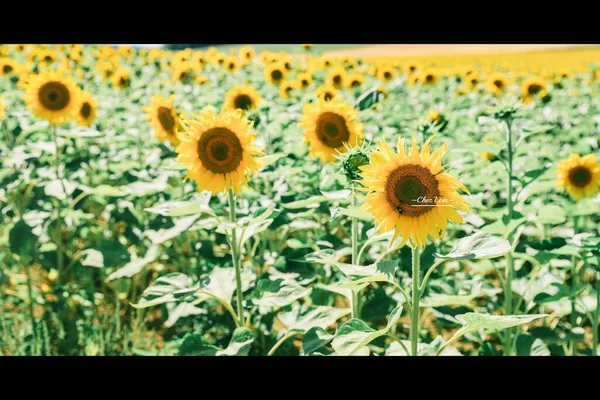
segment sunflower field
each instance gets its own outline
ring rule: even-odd
[[[600,67],[600,49],[460,56],[360,57],[323,53],[314,45],[289,45],[289,51],[264,51],[248,46],[170,50],[101,45],[0,45],[0,355],[339,356],[490,356],[598,356],[600,277]]]

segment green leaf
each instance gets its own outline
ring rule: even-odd
[[[177,321],[181,318],[189,316],[207,314],[207,312],[205,309],[197,307],[190,303],[184,302],[179,303],[167,303],[166,307],[168,311],[168,319],[164,322],[164,326],[167,328],[174,326]]]
[[[251,345],[255,339],[255,335],[249,328],[243,327],[238,327],[234,332],[231,340],[227,348],[216,353],[217,356],[239,356],[246,355],[250,352]]]
[[[104,267],[104,257],[103,253],[97,250],[89,248],[91,249],[86,249],[81,252],[81,261],[80,261],[83,266],[88,266],[93,267],[100,268]]]
[[[56,198],[60,200],[63,200],[70,196],[76,188],[76,185],[68,181],[63,179],[61,184],[61,180],[57,179],[53,179],[44,186],[44,194],[47,196],[51,196]]]
[[[191,279],[186,274],[174,272],[158,278],[147,288],[143,292],[139,303],[130,303],[133,307],[138,309],[150,307],[156,305],[183,300],[192,295],[199,289],[199,285],[193,285]]]
[[[9,242],[10,250],[21,257],[25,263],[29,263],[33,259],[37,252],[38,244],[38,237],[33,232],[33,230],[25,221],[21,220],[17,221],[10,231],[9,236]]]
[[[287,154],[279,153],[275,153],[277,154],[273,154],[261,157],[258,158],[259,161],[261,166],[261,169],[273,164],[277,161],[282,158],[287,157]]]
[[[184,201],[169,201],[156,206],[144,209],[145,211],[171,217],[176,217],[201,214],[207,214],[212,216],[216,215],[209,205],[211,193],[206,191],[199,194],[195,194],[192,199]]]
[[[386,96],[380,92],[378,87],[373,87],[360,95],[357,99],[355,103],[355,107],[362,111],[370,108],[383,99]]]
[[[208,343],[208,342],[202,335],[196,334],[187,334],[184,338],[178,350],[178,356],[215,356],[220,349],[217,347]]]
[[[474,295],[455,295],[435,294],[421,300],[420,307],[430,307],[428,308],[447,306],[469,306],[472,300],[478,296]]]
[[[420,356],[435,356],[439,350],[446,343],[441,336],[437,336],[431,343],[418,343],[417,348],[417,354]],[[390,343],[386,349],[385,356],[408,356],[404,350],[399,344],[399,343],[395,341]],[[462,356],[462,354],[455,348],[451,346],[447,346],[439,356]],[[410,341],[406,340],[402,340],[402,342],[407,349],[410,349],[411,345]]]
[[[303,337],[302,347],[305,355],[312,353],[326,345],[332,341],[335,336],[327,333],[327,331],[320,327],[313,327],[307,331]]]
[[[259,313],[262,314],[278,310],[280,308],[290,304],[297,300],[306,296],[311,292],[311,288],[305,288],[292,279],[278,279],[274,280],[264,279],[258,282],[258,287],[261,297],[252,299],[252,302],[259,307]]]
[[[336,333],[331,345],[337,355],[352,355],[356,353],[375,339],[386,334],[397,322],[402,312],[402,307],[398,306],[391,313],[386,327],[377,331],[370,327],[364,321],[354,318],[344,323]]]
[[[353,289],[357,288],[361,286],[366,283],[377,282],[390,282],[388,278],[385,274],[377,274],[369,276],[348,282],[342,283],[338,285],[340,288]]]
[[[87,187],[83,189],[85,191],[90,194],[99,196],[108,197],[120,197],[126,195],[117,187],[106,185],[100,185],[93,188]]]
[[[107,282],[117,279],[127,277],[131,277],[140,272],[144,266],[156,260],[157,256],[158,248],[157,246],[151,246],[144,257],[133,260],[126,264],[126,265],[110,274],[106,279]]]
[[[340,207],[330,209],[331,217],[334,218],[339,215],[344,215],[352,218],[356,218],[360,220],[368,222],[373,221],[374,218],[372,214],[367,212],[361,211],[359,207],[346,207],[348,208]]]
[[[456,241],[450,253],[446,255],[441,255],[436,253],[436,257],[446,259],[460,260],[471,259],[483,259],[500,257],[511,251],[510,243],[507,240],[493,236],[489,234],[480,231],[472,235],[460,239]]]
[[[189,229],[200,217],[199,215],[189,215],[191,216],[182,217],[175,220],[174,226],[168,229],[161,229],[157,231],[151,230],[147,230],[145,233],[146,235],[153,245],[159,245],[164,243],[178,236],[182,233]]]
[[[550,356],[551,352],[541,339],[532,336],[528,334],[520,334],[517,339],[516,344],[516,356]]]
[[[537,210],[538,217],[538,221],[543,224],[563,224],[566,220],[566,214],[562,207],[555,205],[545,205],[541,207]]]
[[[215,267],[209,274],[205,275],[200,278],[201,285],[196,296],[199,299],[195,301],[196,304],[215,296],[225,302],[230,304],[236,289],[236,276],[234,268],[225,268]],[[254,283],[256,277],[252,271],[248,268],[244,268],[241,273],[242,289],[244,291],[248,290]]]
[[[286,326],[288,331],[297,331],[303,333],[315,327],[326,328],[334,324],[339,319],[344,316],[349,314],[351,310],[346,308],[345,309],[326,306],[318,306],[307,310],[303,310],[298,306],[288,312],[278,314],[278,319]]]
[[[288,209],[297,209],[312,208],[316,208],[323,202],[327,200],[326,196],[320,195],[316,195],[318,196],[313,196],[307,199],[294,201],[295,202],[286,203],[282,204],[282,207]]]
[[[463,324],[463,333],[473,332],[481,329],[490,330],[500,330],[517,326],[529,323],[537,319],[547,317],[547,314],[515,315],[497,315],[474,313],[468,313],[464,314],[456,315],[456,319]]]
[[[506,238],[521,225],[528,221],[525,217],[511,220],[507,225],[501,218],[493,223],[486,226],[482,228],[483,232],[493,235],[498,235]]]

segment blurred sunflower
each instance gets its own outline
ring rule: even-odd
[[[347,80],[348,87],[353,88],[360,88],[363,84],[365,80],[365,78],[363,74],[358,72],[355,72],[348,75]]]
[[[179,143],[176,133],[179,123],[177,113],[173,105],[175,95],[165,98],[159,95],[152,96],[150,106],[145,106],[141,109],[146,112],[148,120],[149,120],[154,131],[155,136],[161,141],[168,139],[173,146],[177,146]]]
[[[410,152],[406,154],[404,138],[399,138],[396,153],[382,140],[378,141],[376,150],[372,152],[370,164],[360,167],[362,180],[366,194],[366,202],[361,206],[361,210],[372,213],[381,233],[394,230],[393,243],[398,236],[402,236],[401,247],[410,240],[409,246],[425,247],[428,236],[440,239],[445,233],[448,220],[459,223],[464,222],[457,210],[468,212],[469,208],[468,203],[458,194],[458,188],[469,194],[469,192],[458,180],[443,171],[442,159],[447,151],[446,143],[430,154],[430,144],[433,137],[428,139],[419,153],[414,135]]]
[[[196,75],[194,81],[200,85],[204,85],[209,83],[209,79],[205,76],[201,75]]]
[[[173,83],[178,81],[182,82],[187,83],[193,78],[193,72],[189,63],[185,62],[186,63],[180,63],[172,69],[171,74],[171,79]]]
[[[198,71],[202,70],[205,66],[207,61],[206,60],[205,55],[202,51],[197,51],[192,54],[192,55],[189,62],[190,66],[193,70]]]
[[[568,158],[563,160],[559,161],[557,168],[557,182],[559,186],[565,189],[573,199],[578,200],[584,197],[588,197],[597,193],[600,187],[600,164],[597,163],[595,155],[591,154],[582,157],[577,154],[570,154]]]
[[[303,44],[301,45],[304,50],[308,50],[307,51],[312,49],[313,47],[313,45],[311,44]]]
[[[524,79],[521,84],[521,94],[524,101],[528,102],[532,101],[535,96],[541,94],[545,89],[546,84],[544,80],[540,77],[536,76],[531,76],[531,77]]]
[[[45,49],[47,50],[42,50],[38,51],[36,59],[41,63],[45,64],[46,65],[50,65],[54,63],[56,61],[57,57],[55,52],[49,49]]]
[[[489,161],[493,161],[496,158],[494,154],[487,152],[477,152],[478,156],[485,159]],[[492,144],[493,142],[492,140],[488,138],[484,138],[482,142],[485,144]]]
[[[244,46],[239,49],[239,58],[247,63],[251,61],[256,55],[256,53],[252,47],[250,46]]]
[[[249,175],[259,170],[260,162],[255,157],[263,155],[262,149],[253,144],[256,135],[252,128],[253,123],[245,118],[240,110],[223,110],[217,115],[212,109],[207,107],[192,119],[182,118],[182,124],[184,131],[177,133],[181,143],[177,148],[177,161],[187,166],[187,177],[196,180],[199,189],[206,190],[216,193],[230,189],[237,193],[241,191],[242,185],[247,183]]]
[[[2,97],[0,97],[0,120],[4,120],[6,118],[5,107],[4,101]]]
[[[281,98],[287,99],[291,98],[291,92],[297,88],[297,81],[285,81],[281,83],[279,93]]]
[[[304,128],[304,142],[309,144],[309,151],[311,155],[318,157],[325,163],[334,162],[336,154],[345,152],[348,148],[343,145],[346,144],[351,147],[362,145],[363,131],[363,124],[357,121],[358,115],[358,110],[341,100],[335,99],[328,101],[320,99],[313,103],[308,103],[304,105],[302,115],[299,122],[299,126]]]
[[[10,58],[1,58],[0,61],[0,75],[4,76],[9,74],[16,73],[18,68],[18,65],[16,61]]]
[[[421,83],[425,85],[431,85],[435,84],[438,80],[439,77],[437,71],[431,68],[427,68],[429,69],[426,69],[421,73],[420,82]]]
[[[126,69],[120,68],[119,69],[115,71],[112,75],[111,79],[113,87],[123,89],[129,87],[131,82],[130,79],[129,73]]]
[[[240,63],[236,56],[228,56],[224,61],[223,65],[226,71],[230,72],[228,73],[233,73],[237,71],[240,67]]]
[[[476,90],[478,89],[479,81],[480,83],[479,76],[476,74],[470,74],[465,80],[466,85],[472,90]]]
[[[227,56],[224,53],[218,52],[216,53],[210,57],[210,62],[213,66],[218,67],[222,66],[224,63]]]
[[[504,74],[500,73],[493,73],[488,75],[486,79],[485,85],[488,91],[497,96],[504,92],[504,91],[508,85],[508,80]]]
[[[407,75],[411,75],[420,69],[421,69],[421,64],[416,61],[408,61],[404,64],[403,69],[405,74]]]
[[[304,89],[308,88],[313,82],[313,79],[311,74],[307,72],[303,72],[298,74],[296,79],[298,84],[298,87]]]
[[[437,110],[430,110],[427,117],[428,121],[433,122],[439,122],[441,119],[442,118],[440,112]]]
[[[254,87],[247,85],[237,85],[228,90],[225,97],[224,108],[232,110],[239,109],[246,111],[256,108],[262,99],[258,91]]]
[[[284,64],[278,63],[272,63],[266,66],[264,70],[264,76],[266,81],[274,84],[279,85],[285,78],[286,74],[286,70]]]
[[[342,88],[347,79],[347,75],[346,71],[344,67],[336,67],[327,74],[326,83],[338,89]]]
[[[57,124],[64,123],[72,115],[74,107],[78,105],[78,89],[71,77],[67,77],[60,71],[49,71],[39,75],[31,76],[31,80],[27,86],[27,92],[22,96],[25,102],[35,115],[47,119],[50,123]]]
[[[81,91],[79,97],[79,104],[77,108],[74,108],[74,114],[75,118],[81,126],[90,126],[93,120],[95,119],[97,111],[97,101],[93,98],[91,93],[87,92]]]
[[[395,70],[393,66],[387,65],[383,65],[378,68],[377,75],[378,79],[383,82],[386,83],[392,80],[395,76]]]
[[[192,49],[188,48],[177,51],[173,55],[171,61],[171,65],[175,64],[176,65],[180,63],[184,63],[189,62],[192,55]]]
[[[325,101],[329,101],[333,99],[337,96],[337,92],[336,88],[330,85],[323,85],[316,89],[315,93],[318,98],[319,99]]]
[[[117,49],[117,54],[125,58],[130,61],[132,58],[134,54],[134,50],[133,46],[127,45],[123,46],[119,46]]]

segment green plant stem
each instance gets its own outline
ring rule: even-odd
[[[574,255],[572,258],[571,279],[571,313],[570,317],[571,331],[575,328],[577,324],[576,298],[573,294],[576,289],[578,282],[577,263],[577,259]],[[572,356],[576,355],[576,342],[574,338],[570,342],[570,353]],[[577,235],[578,233],[578,223],[579,221],[577,216],[573,217],[574,234]]]
[[[592,355],[597,356],[598,354],[598,329],[600,314],[600,274],[597,274],[596,279],[596,308],[594,314],[594,318],[592,322],[593,336],[593,342]]]
[[[30,269],[31,267],[30,265],[25,267],[27,279],[27,285],[29,301],[29,310],[32,327],[32,332],[34,339],[36,334],[37,329],[35,317],[34,312],[34,299],[32,287],[32,282]],[[35,340],[32,341],[35,342]]]
[[[116,333],[116,337],[120,337],[121,329],[120,311],[121,309],[120,301],[118,297],[118,294],[116,294],[115,299],[115,319]]]
[[[352,256],[352,265],[358,265],[358,219],[355,217],[351,217],[351,234]],[[352,306],[352,318],[359,318],[360,301],[359,294],[356,290],[352,289],[352,296],[351,300]],[[356,207],[356,198],[354,190],[354,187],[352,187],[352,199],[351,201],[352,207]]]
[[[507,169],[508,173],[507,186],[507,208],[508,224],[512,220],[513,208],[513,188],[512,184],[513,176],[513,154],[511,120],[506,120],[507,130]],[[505,303],[505,315],[511,315],[513,303],[512,282],[514,274],[514,263],[511,250],[506,256],[507,265],[505,273],[505,283],[504,287]],[[512,350],[510,345],[511,339],[512,329],[508,328],[505,332],[504,345],[504,355],[512,355]]]
[[[59,281],[61,284],[65,283],[64,262],[64,254],[62,250],[62,224],[63,226],[61,211],[61,200],[57,198],[55,203],[56,213],[56,232],[57,260],[59,276]],[[58,140],[58,136],[56,130],[56,125],[52,124],[51,129],[53,139],[55,146],[55,158],[54,162],[56,177],[60,182],[65,195],[66,197],[67,193],[63,180],[60,175],[61,151]]]
[[[231,245],[232,259],[235,270],[236,278],[237,311],[237,314],[240,326],[244,325],[243,304],[243,294],[241,274],[240,256],[237,241],[237,229],[233,227],[231,235]],[[236,222],[235,203],[235,196],[232,188],[228,192],[229,206],[230,222],[234,223]]]
[[[388,337],[397,342],[401,347],[407,356],[410,356],[411,354],[408,349],[402,341],[396,336],[392,334],[388,334]]]
[[[418,246],[413,244],[412,253],[412,285],[411,320],[410,332],[411,346],[411,355],[416,357],[418,349],[419,323],[419,312],[420,292],[419,288],[420,282],[419,271],[420,273],[420,250]]]
[[[420,295],[423,295],[427,282],[432,272],[440,265],[446,260],[444,259],[438,259],[429,269],[425,275],[419,289],[420,293]]]
[[[278,340],[275,344],[269,351],[267,355],[268,356],[272,356],[276,351],[285,341],[291,337],[295,336],[298,332],[294,331],[289,331],[291,332],[288,332]]]

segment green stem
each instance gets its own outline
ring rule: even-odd
[[[62,250],[62,230],[61,200],[57,199],[55,203],[56,213],[56,232],[57,260],[59,276],[59,281],[62,285],[65,283],[64,264],[64,254]],[[58,140],[58,136],[56,130],[56,125],[52,124],[51,127],[51,131],[55,147],[55,158],[54,162],[56,177],[61,183],[65,196],[67,195],[66,189],[60,175],[61,151]]]
[[[443,259],[438,259],[429,269],[425,275],[419,289],[420,295],[423,295],[427,282],[432,272],[440,265],[445,261],[447,260]]]
[[[600,274],[597,274],[596,281],[596,307],[594,315],[594,318],[592,322],[593,336],[593,342],[592,355],[597,356],[598,354],[598,329],[600,314]]]
[[[578,283],[577,263],[577,259],[574,255],[572,258],[571,279],[571,291],[574,292]],[[576,297],[572,295],[571,298],[571,313],[570,317],[571,331],[575,328],[577,324],[576,301]],[[576,342],[574,338],[570,342],[570,352],[572,356],[576,355]],[[577,216],[573,217],[574,234],[577,235],[578,233],[578,223],[579,221]]]
[[[243,293],[241,275],[240,257],[237,242],[237,229],[233,227],[231,237],[231,245],[232,259],[235,270],[236,278],[237,311],[240,327],[244,324],[243,305]],[[230,222],[234,223],[236,222],[235,203],[235,196],[232,188],[228,191]]]
[[[416,357],[418,348],[419,324],[419,310],[420,292],[419,288],[420,280],[419,274],[420,270],[420,250],[417,245],[413,244],[412,253],[412,284],[411,321],[410,333],[411,345],[411,355]]]
[[[285,341],[291,337],[295,336],[298,332],[294,331],[290,331],[280,338],[275,344],[269,351],[267,355],[268,356],[272,356],[276,351]]]
[[[408,349],[400,339],[396,336],[392,334],[388,334],[388,338],[389,336],[390,338],[398,343],[404,351],[407,356],[410,356],[411,354]]]
[[[241,325],[239,321],[239,319],[235,312],[229,303],[211,293],[201,290],[199,292],[207,295],[214,299],[218,302],[229,312],[233,319],[236,326],[236,328],[241,327]]]
[[[358,265],[358,219],[355,217],[351,217],[351,234],[352,256],[352,265]],[[351,318],[359,318],[359,314],[360,302],[359,293],[353,289],[352,290],[351,300],[352,306],[352,311]],[[354,187],[352,187],[352,199],[351,201],[352,207],[356,207],[356,195],[355,197]]]
[[[507,145],[508,149],[507,166],[508,171],[507,188],[507,206],[508,224],[512,220],[513,208],[513,188],[512,184],[513,176],[513,154],[511,120],[506,120],[507,130]],[[506,271],[504,292],[505,296],[505,315],[511,315],[512,313],[513,300],[512,291],[512,282],[514,274],[514,263],[511,250],[506,256],[507,266]],[[505,332],[504,345],[504,355],[511,355],[512,351],[510,344],[511,340],[512,329],[508,328]]]
[[[27,285],[29,301],[29,310],[32,327],[32,334],[35,339],[37,329],[35,317],[34,312],[34,299],[32,287],[32,284],[30,268],[32,266],[25,266],[26,273],[27,277]],[[35,343],[35,340],[32,341]]]
[[[118,293],[115,296],[115,316],[116,334],[116,338],[120,337],[121,329],[121,325],[120,314],[121,308],[120,301],[118,297]]]

